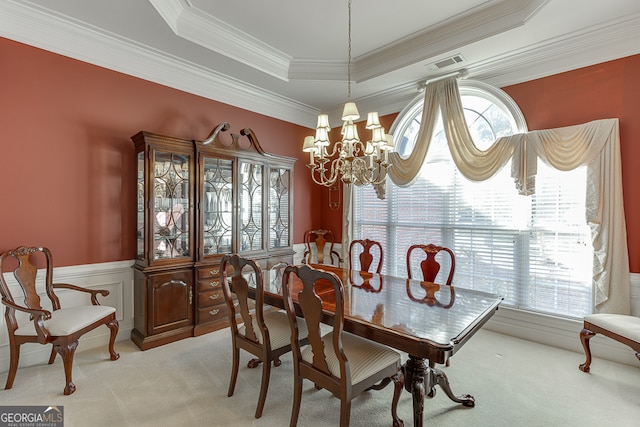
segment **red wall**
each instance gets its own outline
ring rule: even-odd
[[[607,118],[619,118],[621,147],[623,190],[631,272],[640,273],[640,224],[633,219],[640,217],[640,192],[636,186],[640,179],[640,167],[634,167],[640,158],[640,79],[640,55],[628,57],[560,74],[503,88],[517,103],[525,116],[529,130],[536,130],[553,128],[585,123],[593,120]]]
[[[248,126],[253,129],[264,149],[272,153],[297,157],[295,179],[294,242],[301,243],[306,229],[329,228],[341,237],[341,210],[330,211],[328,190],[312,183],[305,165],[309,159],[300,150],[304,136],[313,132],[306,128],[176,90],[8,40],[0,38],[0,119],[1,141],[0,172],[3,179],[0,225],[0,252],[21,245],[44,245],[53,250],[56,267],[133,259],[135,251],[135,173],[134,150],[130,137],[141,130],[191,139],[204,139],[219,122],[229,121],[232,133]],[[640,54],[597,65],[504,88],[520,106],[531,130],[578,124],[601,118],[618,117],[620,122],[623,177],[631,271],[640,273],[640,246],[635,243],[640,234],[640,226],[633,221],[640,212],[640,193],[633,184],[640,180],[640,169],[632,167],[640,155],[640,91]],[[389,130],[395,114],[380,118]],[[364,138],[369,132],[359,128]]]
[[[301,146],[308,129],[75,60],[5,39],[0,38],[0,117],[1,143],[0,171],[2,178],[2,215],[0,219],[0,252],[22,245],[47,246],[53,251],[56,267],[133,259],[135,255],[135,162],[134,147],[130,137],[141,130],[190,139],[204,139],[219,122],[228,121],[236,134],[244,127],[252,128],[266,152],[301,158]],[[303,242],[303,232],[321,221],[320,189],[311,183],[304,160],[296,162],[294,189],[294,242]]]

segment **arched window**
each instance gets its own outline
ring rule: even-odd
[[[385,247],[384,271],[389,274],[406,277],[406,250],[410,245],[418,243],[434,243],[452,248],[456,256],[455,286],[497,293],[504,296],[504,305],[578,318],[592,311],[592,265],[593,253],[590,230],[585,219],[586,168],[582,167],[568,172],[559,171],[539,162],[535,195],[529,196],[518,195],[508,165],[490,180],[479,182],[468,181],[457,169],[451,157],[441,120],[434,132],[420,175],[412,185],[402,188],[387,180],[386,200],[380,200],[368,187],[353,187],[353,238],[366,238],[380,240]],[[524,119],[516,104],[503,91],[478,82],[460,81],[459,88],[466,121],[476,146],[484,151],[499,137],[527,131]],[[404,157],[411,153],[420,127],[423,99],[420,95],[399,115],[391,129],[398,153]]]

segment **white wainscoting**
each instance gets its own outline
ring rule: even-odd
[[[55,268],[54,273],[54,282],[70,283],[95,289],[107,289],[111,292],[108,297],[99,299],[102,304],[116,307],[119,324],[118,341],[129,340],[133,325],[133,261],[118,262]],[[576,352],[576,365],[585,361],[579,338],[582,322],[578,320],[551,316],[501,307],[484,328],[500,333]],[[594,356],[636,366],[638,362],[631,349],[612,340],[598,335],[591,339],[591,348]],[[47,363],[51,347],[37,344],[24,344],[21,350],[20,367]],[[81,337],[77,351],[103,346],[105,350],[105,358],[108,358],[107,347],[109,336],[109,328],[101,327]],[[7,372],[9,363],[9,355],[8,340],[4,315],[0,319],[0,372]],[[640,274],[631,274],[632,290],[632,314],[640,316]],[[58,293],[62,303],[68,305],[84,303],[83,298],[70,290]],[[294,245],[294,262],[299,264],[304,250],[304,245]],[[13,293],[21,291],[12,275],[7,273],[5,277]],[[39,289],[44,301],[44,285],[42,272],[39,272]],[[494,350],[499,353],[500,348]]]
[[[116,308],[117,318],[119,325],[117,341],[129,340],[133,325],[133,272],[132,267],[133,261],[114,262],[55,268],[53,278],[54,283],[68,283],[92,289],[106,289],[111,293],[106,297],[98,296],[99,302],[103,305],[108,305]],[[20,354],[19,367],[47,363],[51,349],[51,345],[29,344],[22,344]],[[97,347],[104,346],[105,360],[109,358],[107,347],[109,342],[110,332],[109,328],[101,326],[81,337],[76,351],[81,351]],[[9,362],[9,350],[6,320],[4,314],[5,305],[1,305],[3,314],[0,319],[0,372],[8,372]],[[57,294],[63,307],[91,303],[86,294],[68,290],[56,290]],[[44,290],[44,270],[38,270],[37,286],[43,307],[47,309],[52,308]],[[20,302],[22,290],[11,273],[5,273],[5,278],[15,299]],[[23,315],[22,320],[27,320]],[[21,317],[17,316],[20,322]]]

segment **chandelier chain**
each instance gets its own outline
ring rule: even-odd
[[[347,71],[348,77],[347,82],[348,90],[347,97],[347,101],[351,101],[351,59],[352,55],[351,50],[351,0],[348,0],[348,58]]]

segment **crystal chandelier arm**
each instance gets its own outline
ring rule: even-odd
[[[371,167],[370,165],[353,165],[351,167],[357,169],[357,173],[353,173],[356,178],[354,183],[357,185],[368,185],[366,184],[378,185],[383,184],[386,180],[386,172],[387,166],[376,160]],[[364,159],[358,158],[360,162],[364,163]],[[359,162],[354,161],[355,164]]]
[[[324,150],[324,157],[328,159],[335,157],[338,153],[342,152],[344,144],[340,141],[333,144],[333,148],[331,152],[328,152],[327,147],[322,147]]]
[[[337,158],[339,159],[335,159],[331,162],[331,166],[329,170],[329,175],[326,174],[327,169],[324,167],[324,163],[318,164],[308,165],[311,170],[311,176],[313,180],[316,184],[322,185],[327,187],[332,186],[336,182],[343,165],[342,159]]]

